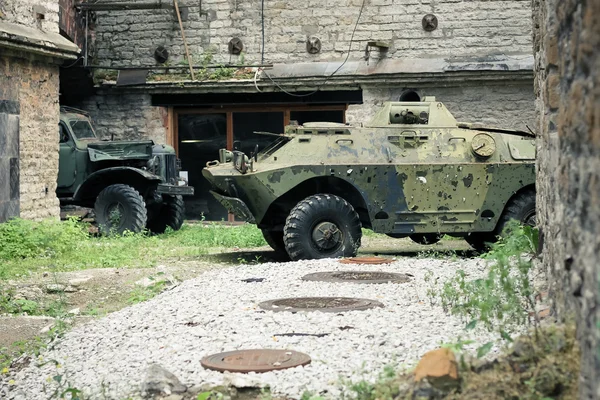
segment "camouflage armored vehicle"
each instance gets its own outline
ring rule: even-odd
[[[246,155],[238,151],[220,150],[220,160],[209,163],[202,173],[213,185],[213,194],[231,213],[261,228],[267,241],[276,250],[286,251],[293,260],[355,255],[361,243],[361,226],[396,238],[409,237],[419,243],[434,243],[444,234],[465,238],[474,248],[482,249],[486,242],[493,241],[509,219],[516,219],[526,224],[535,224],[535,138],[529,133],[457,122],[444,105],[433,98],[426,98],[421,102],[386,102],[370,122],[357,126],[334,123],[307,123],[302,126],[286,126],[284,134],[275,135],[273,144],[261,151]]]
[[[179,168],[174,149],[169,146],[155,144],[150,140],[128,141],[102,141],[97,138],[87,115],[78,110],[62,107],[59,125],[59,172],[57,182],[57,194],[62,206],[72,205],[93,208],[99,228],[105,233],[113,232],[120,233],[127,231],[138,232],[146,228],[153,232],[162,233],[168,227],[177,230],[182,226],[184,215],[184,206],[182,195],[193,194],[193,187],[188,186],[179,176]]]

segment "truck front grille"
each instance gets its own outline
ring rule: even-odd
[[[178,172],[176,155],[172,154],[166,154],[165,157],[165,181],[168,183],[175,183],[177,178],[177,170]]]

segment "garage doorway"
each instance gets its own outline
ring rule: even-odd
[[[256,135],[254,131],[263,131],[282,134],[285,126],[294,120],[301,124],[308,122],[345,122],[345,113],[347,105],[342,105],[310,106],[305,105],[266,107],[236,107],[219,109],[177,108],[173,109],[175,124],[173,141],[184,171],[189,171],[189,184],[195,188],[195,194],[184,198],[186,205],[186,219],[214,221],[233,221],[233,217],[214,198],[209,192],[210,185],[201,173],[207,162],[218,159],[218,149],[225,148],[232,150],[235,142],[239,149],[247,154],[251,153],[257,144],[262,149],[272,142],[272,138],[264,135]]]

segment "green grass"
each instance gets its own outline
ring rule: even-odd
[[[257,247],[267,245],[260,230],[253,225],[244,225],[232,227],[217,224],[209,225],[185,225],[178,231],[169,231],[161,235],[129,234],[119,237],[93,237],[88,232],[88,228],[85,224],[72,220],[63,221],[49,220],[37,222],[15,219],[0,225],[0,281],[37,272],[50,271],[65,271],[94,268],[115,267],[151,267],[162,261],[172,259],[189,259],[221,249]]]

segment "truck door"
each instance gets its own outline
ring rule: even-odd
[[[77,161],[75,155],[75,144],[66,127],[61,121],[58,126],[59,128],[59,170],[57,182],[58,189],[63,189],[71,187],[75,182]]]

